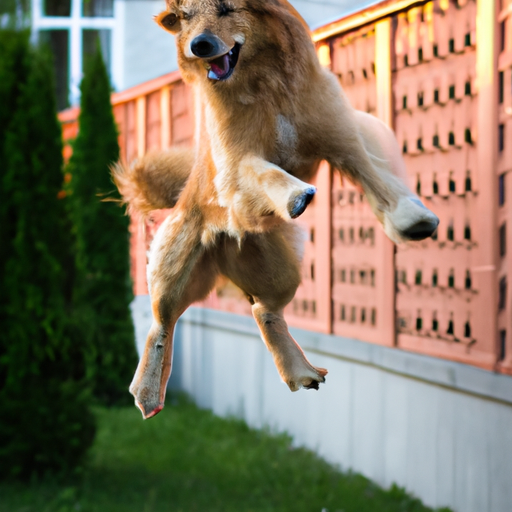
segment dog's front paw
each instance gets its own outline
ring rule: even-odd
[[[298,217],[304,212],[316,193],[316,187],[310,187],[305,190],[298,193],[291,198],[288,204],[288,212],[291,218],[293,219]]]

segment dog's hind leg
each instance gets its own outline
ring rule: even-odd
[[[318,389],[319,383],[325,382],[326,369],[315,367],[308,361],[303,351],[290,334],[283,316],[283,309],[291,301],[300,282],[300,263],[297,253],[297,227],[289,223],[280,226],[266,233],[247,235],[239,249],[236,242],[227,239],[221,251],[219,261],[219,269],[248,295],[252,304],[252,311],[266,345],[272,355],[280,377],[293,392],[301,388]]]
[[[173,333],[177,320],[190,304],[206,297],[214,285],[217,273],[217,268],[211,253],[201,243],[201,219],[180,211],[177,215],[171,216],[161,226],[153,242],[148,267],[148,277],[153,315],[153,323],[147,338],[145,348],[129,390],[134,397],[137,405],[145,418],[152,417],[163,408],[167,383],[171,372],[173,348]]]

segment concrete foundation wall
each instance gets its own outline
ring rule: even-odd
[[[219,416],[236,415],[254,427],[266,426],[292,435],[295,443],[313,449],[328,461],[363,474],[386,488],[394,482],[416,495],[430,506],[449,506],[460,512],[511,512],[512,502],[512,378],[463,365],[349,339],[298,330],[291,330],[312,363],[328,369],[327,381],[318,392],[302,390],[292,394],[281,380],[251,318],[206,309],[190,308],[181,319],[176,334],[174,367],[170,386],[187,391],[201,407],[212,409]],[[139,345],[143,344],[151,317],[148,297],[139,296],[133,305]]]

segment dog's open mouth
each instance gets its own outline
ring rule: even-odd
[[[221,81],[228,79],[232,74],[237,63],[241,46],[239,43],[235,43],[234,47],[230,51],[223,55],[207,62],[208,72],[207,77],[212,80]]]

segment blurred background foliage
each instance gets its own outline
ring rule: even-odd
[[[0,32],[0,118],[1,161],[0,218],[2,240],[0,258],[0,319],[3,329],[0,344],[0,407],[2,414],[0,425],[0,476],[26,477],[50,471],[60,472],[68,471],[77,465],[92,442],[94,435],[94,421],[89,409],[90,398],[85,383],[85,348],[82,340],[73,337],[73,309],[69,292],[70,232],[66,217],[65,203],[57,197],[62,185],[62,153],[61,128],[56,116],[50,56],[44,50],[31,47],[26,33],[7,30]]]

